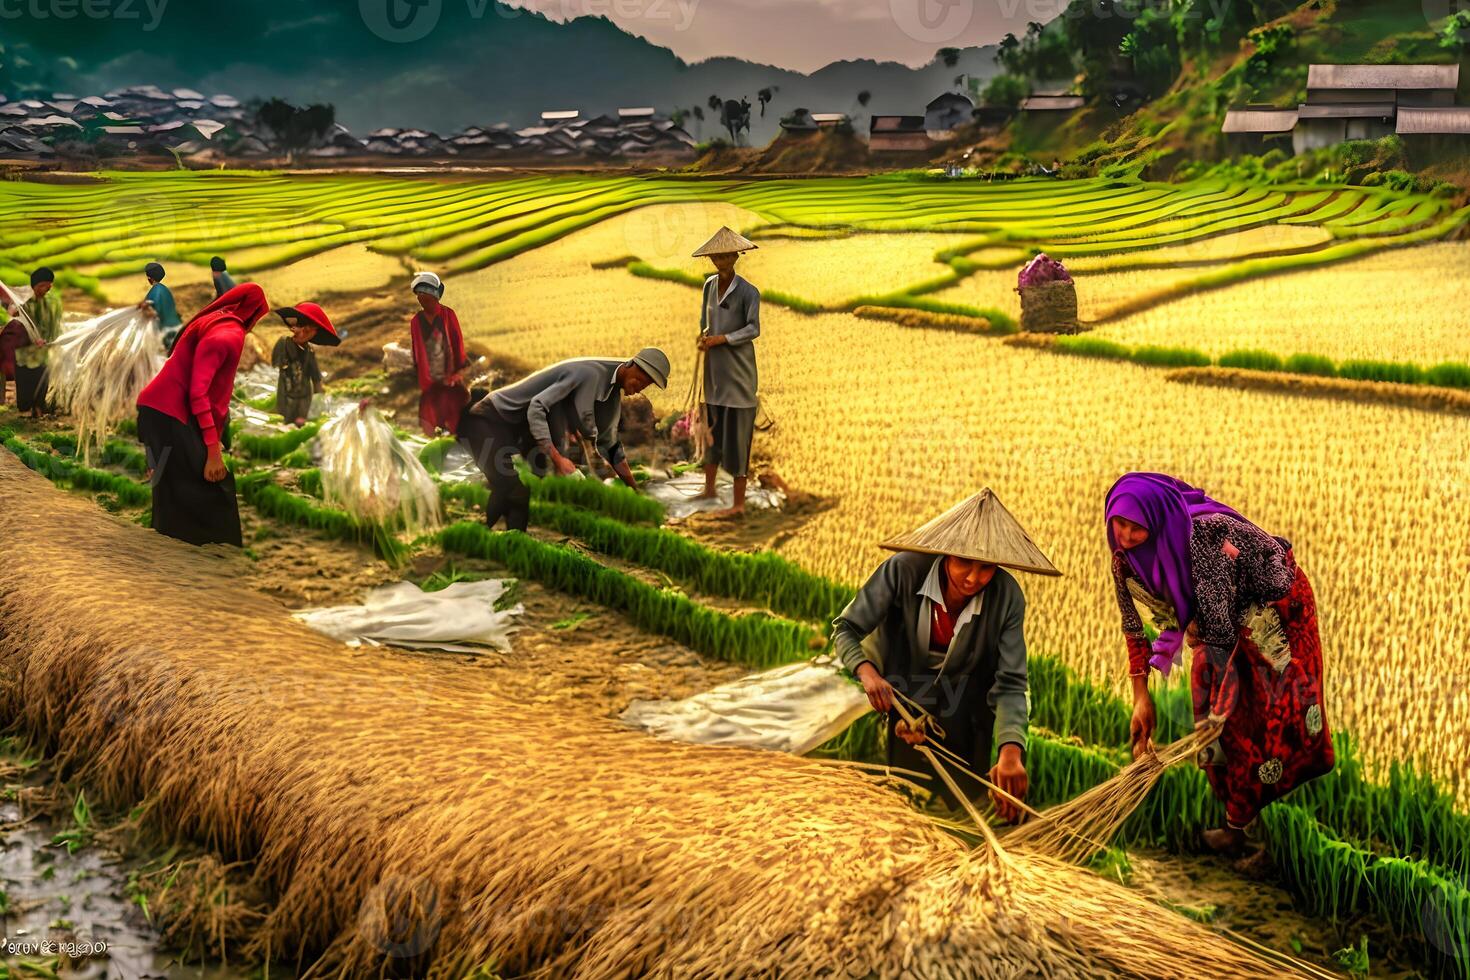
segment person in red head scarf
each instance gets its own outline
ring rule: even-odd
[[[411,287],[422,309],[411,319],[411,346],[421,392],[419,414],[422,432],[432,439],[440,427],[453,435],[458,432],[459,418],[471,398],[461,376],[467,362],[461,328],[454,310],[442,304],[444,285],[435,273],[420,272],[412,280]]]
[[[242,543],[235,483],[222,457],[229,444],[228,413],[238,363],[247,334],[270,309],[261,287],[248,283],[234,287],[200,312],[185,326],[161,370],[138,397],[138,434],[147,451],[153,495],[152,528],[191,544],[226,543],[239,547]]]

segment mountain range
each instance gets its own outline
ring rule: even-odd
[[[625,106],[651,105],[664,112],[701,106],[707,117],[702,123],[690,113],[685,125],[696,138],[710,138],[722,132],[707,104],[712,94],[753,103],[751,141],[763,144],[775,134],[779,117],[796,107],[863,117],[870,113],[920,113],[931,98],[956,87],[959,75],[984,80],[996,72],[993,46],[965,48],[918,68],[867,60],[840,61],[806,74],[734,58],[716,58],[692,64],[598,16],[560,22],[484,0],[302,0],[289,4],[260,0],[210,4],[177,0],[95,0],[81,10],[109,10],[113,16],[37,17],[46,5],[26,5],[27,15],[9,21],[0,49],[0,91],[12,98],[30,93],[88,95],[135,83],[227,93],[243,99],[278,96],[299,104],[323,102],[335,104],[338,120],[360,134],[381,126],[416,127],[448,132],[470,125],[531,125],[545,109],[579,109],[586,117]],[[776,91],[762,116],[756,93],[765,87]],[[859,92],[871,93],[867,107],[860,106]]]

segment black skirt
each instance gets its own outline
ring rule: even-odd
[[[203,477],[208,452],[196,424],[185,424],[164,413],[148,407],[139,407],[138,436],[145,447],[149,464],[153,468],[152,489],[152,527],[164,534],[196,545],[220,543],[242,546],[242,537],[234,477],[232,473],[216,484]]]

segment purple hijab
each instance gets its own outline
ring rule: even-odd
[[[1119,516],[1149,529],[1149,538],[1142,544],[1122,552],[1133,572],[1151,593],[1172,603],[1181,629],[1163,631],[1153,643],[1150,663],[1166,675],[1180,656],[1183,633],[1196,614],[1190,553],[1193,519],[1204,515],[1225,514],[1245,522],[1244,518],[1233,509],[1210,498],[1203,491],[1165,474],[1135,472],[1123,475],[1108,492],[1106,503],[1106,533],[1111,552],[1121,551],[1113,533],[1112,519]]]

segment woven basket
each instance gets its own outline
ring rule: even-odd
[[[1018,288],[1022,306],[1021,327],[1025,332],[1074,333],[1079,330],[1078,317],[1078,303],[1074,282],[1054,281]]]

